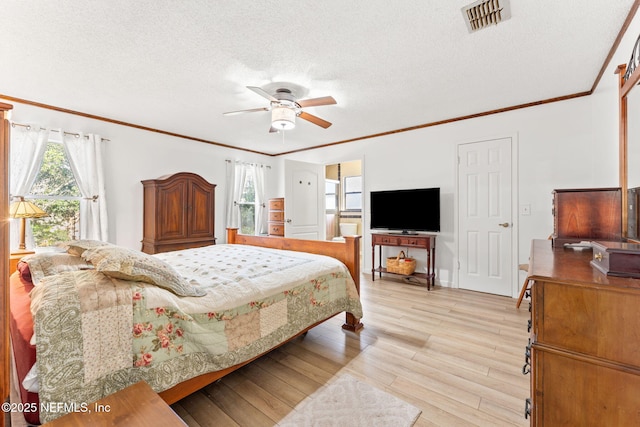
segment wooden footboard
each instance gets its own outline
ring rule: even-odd
[[[236,228],[228,228],[227,233],[227,243],[234,244],[241,244],[325,255],[338,259],[347,266],[355,282],[359,294],[360,292],[360,236],[345,237],[345,242],[321,241],[316,241],[277,237],[241,235]],[[252,359],[226,369],[201,375],[179,384],[165,391],[159,393],[162,399],[169,404],[174,403],[183,398],[236,370],[265,354],[265,353]],[[346,320],[343,329],[356,332],[362,329],[363,325],[357,317],[350,313],[346,313]],[[325,319],[307,328],[280,345],[282,345],[299,336],[328,319]]]
[[[321,321],[309,327],[264,353],[244,362],[238,364],[219,371],[211,372],[198,376],[178,384],[175,386],[157,394],[168,404],[172,404],[231,373],[240,368],[265,355],[271,351],[297,338],[316,326],[333,317],[332,316],[327,319]]]
[[[256,236],[239,234],[237,228],[227,228],[227,243],[232,244],[241,244],[310,253],[325,255],[338,259],[346,265],[350,272],[352,277],[355,282],[358,293],[360,293],[360,242],[361,236],[346,236],[344,242],[299,239],[270,236]],[[342,328],[352,331],[358,331],[364,327],[359,319],[354,316],[350,313],[346,313],[346,321]]]

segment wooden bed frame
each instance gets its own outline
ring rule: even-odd
[[[360,293],[360,236],[345,236],[345,242],[321,241],[306,240],[268,236],[254,236],[238,234],[238,228],[228,228],[227,233],[227,244],[241,244],[325,255],[338,259],[347,266],[355,282],[358,293]],[[254,358],[223,370],[204,374],[181,383],[169,389],[159,393],[162,399],[170,405],[249,363],[267,353],[266,352]],[[357,332],[363,328],[363,324],[352,313],[346,313],[346,320],[342,328],[350,331]],[[309,330],[328,319],[325,319],[301,331],[296,335],[279,345],[280,346],[305,333]]]

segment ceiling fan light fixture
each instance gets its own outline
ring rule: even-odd
[[[325,129],[331,126],[331,122],[329,122],[305,111],[303,109],[307,107],[315,107],[336,104],[336,100],[330,96],[299,100],[295,96],[290,89],[284,88],[278,88],[273,95],[259,87],[251,86],[246,87],[270,101],[269,107],[247,109],[222,113],[225,115],[254,112],[267,111],[271,111],[272,117],[269,133],[294,129],[296,125],[296,117]]]
[[[272,109],[272,127],[278,130],[292,130],[295,126],[295,120],[296,114],[294,110],[290,108],[281,106],[277,106]]]

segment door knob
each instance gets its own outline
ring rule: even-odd
[[[505,223],[497,224],[502,227],[507,228],[510,226],[510,223],[506,222]]]
[[[293,221],[290,219],[286,219],[287,224],[288,223],[291,223]]]

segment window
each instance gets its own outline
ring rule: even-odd
[[[344,209],[348,211],[362,210],[362,176],[348,176],[344,178]]]
[[[266,234],[267,228],[265,201],[266,170],[270,167],[264,165],[227,160],[227,166],[226,170],[228,186],[225,196],[227,201],[226,206],[226,226],[238,229],[241,234],[258,235]]]
[[[339,182],[336,180],[327,179],[325,182],[325,210],[327,211],[336,212],[338,208],[338,186]]]
[[[36,179],[29,193],[25,198],[29,199],[48,213],[49,217],[31,220],[30,224],[35,246],[40,247],[52,246],[59,242],[78,238],[79,232],[80,208],[81,194],[71,169],[62,143],[50,141],[47,145],[41,166]]]
[[[255,179],[254,174],[252,169],[247,170],[243,188],[242,189],[240,200],[238,203],[240,212],[240,233],[253,235],[255,234],[256,220],[255,216],[256,214]]]

